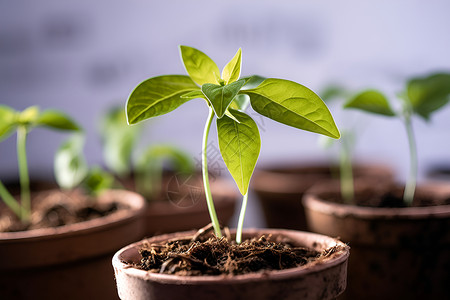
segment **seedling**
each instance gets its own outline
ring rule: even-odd
[[[247,203],[249,183],[260,152],[261,141],[257,124],[244,111],[249,102],[255,112],[289,126],[337,138],[341,135],[326,105],[315,93],[303,85],[288,80],[269,78],[254,88],[244,89],[250,78],[239,79],[241,74],[241,48],[225,66],[221,72],[212,59],[197,49],[185,46],[180,46],[181,57],[188,75],[166,75],[149,78],[138,85],[131,93],[126,104],[127,119],[129,124],[135,124],[144,120],[171,112],[186,102],[197,98],[204,99],[209,110],[203,134],[202,147],[202,173],[207,205],[216,236],[221,238],[221,231],[212,199],[208,176],[207,152],[208,138],[213,119],[216,118],[219,146],[222,157],[228,169],[235,181],[243,198],[237,229],[236,242],[241,243],[243,225]]]
[[[401,108],[398,112],[393,110],[387,98],[380,91],[374,90],[367,90],[360,93],[345,104],[345,107],[359,109],[368,112],[390,117],[396,117],[402,120],[405,127],[408,139],[410,156],[410,169],[404,192],[403,199],[406,205],[411,205],[413,201],[416,187],[418,167],[416,142],[412,124],[412,116],[416,115],[427,121],[430,119],[432,113],[438,110],[444,106],[449,102],[450,88],[450,74],[438,73],[423,77],[413,78],[406,83],[405,90],[398,96],[401,101]]]
[[[16,201],[0,180],[0,195],[8,207],[20,218],[22,222],[27,222],[30,216],[31,210],[30,183],[28,169],[26,150],[27,135],[33,129],[37,127],[48,127],[54,129],[74,131],[80,131],[78,125],[65,114],[56,110],[47,110],[40,112],[39,108],[35,106],[30,107],[21,112],[17,111],[10,107],[5,105],[0,105],[0,142],[8,137],[15,131],[17,132],[17,155],[19,172],[20,188],[21,188],[20,201]]]
[[[189,155],[180,149],[172,145],[165,145],[161,144],[148,146],[134,159],[133,155],[137,142],[141,139],[142,127],[140,123],[129,127],[127,124],[125,111],[120,107],[115,107],[107,112],[102,119],[102,125],[100,129],[103,145],[103,155],[106,166],[111,172],[121,178],[125,178],[133,174],[137,191],[147,199],[151,201],[159,194],[165,162],[169,162],[175,171],[188,176],[194,173],[195,169],[194,163]]]

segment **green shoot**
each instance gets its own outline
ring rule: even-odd
[[[360,93],[346,103],[345,107],[359,109],[367,112],[390,117],[397,117],[401,119],[405,127],[409,145],[410,161],[410,169],[404,192],[403,199],[405,203],[410,206],[413,202],[417,180],[418,167],[417,150],[415,136],[412,124],[412,116],[417,115],[427,121],[430,119],[431,114],[444,106],[449,102],[450,88],[450,74],[438,73],[424,77],[414,78],[407,82],[405,90],[400,97],[402,105],[402,109],[396,112],[392,109],[387,98],[381,92],[374,90],[367,90]]]
[[[28,169],[26,145],[28,132],[37,127],[48,127],[52,129],[74,131],[80,131],[78,125],[65,114],[56,110],[47,110],[40,112],[39,108],[35,106],[30,107],[21,112],[5,105],[0,105],[0,142],[8,137],[15,131],[17,132],[17,152],[20,186],[21,190],[19,203],[9,192],[4,185],[0,182],[0,195],[8,207],[20,218],[22,222],[26,222],[30,219],[31,209],[30,182]]]
[[[220,152],[228,169],[235,181],[243,198],[236,239],[240,243],[246,208],[249,184],[260,152],[261,143],[258,126],[244,110],[249,102],[254,111],[271,119],[290,126],[339,139],[340,134],[328,109],[319,96],[305,86],[286,80],[269,78],[261,81],[261,77],[240,79],[242,59],[240,49],[221,72],[212,59],[197,49],[180,45],[180,54],[188,75],[167,75],[150,78],[139,84],[131,93],[126,104],[127,119],[129,124],[135,124],[144,120],[169,113],[190,100],[199,98],[205,101],[209,110],[202,141],[202,169],[207,205],[216,236],[221,238],[221,231],[212,199],[208,176],[206,148],[212,120],[216,117],[216,122]],[[246,87],[247,84],[255,84],[250,88]]]

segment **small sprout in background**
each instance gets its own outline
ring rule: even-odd
[[[26,109],[21,112],[5,105],[0,105],[0,142],[8,137],[15,131],[17,132],[17,152],[20,186],[21,190],[20,197],[20,202],[15,199],[8,191],[0,180],[0,195],[8,207],[20,218],[22,222],[28,222],[31,212],[30,182],[28,168],[26,149],[27,135],[33,129],[39,127],[47,127],[51,129],[70,131],[81,131],[80,127],[64,113],[57,110],[48,109],[41,112],[37,106],[33,106]]]
[[[412,204],[414,197],[417,179],[418,166],[417,155],[417,148],[412,123],[412,116],[415,115],[419,116],[426,121],[430,120],[431,114],[443,107],[450,101],[450,74],[446,73],[436,73],[428,76],[413,78],[406,83],[405,89],[399,96],[402,105],[400,111],[394,111],[391,107],[390,103],[381,91],[373,90],[367,90],[360,93],[346,103],[344,107],[358,109],[367,112],[390,117],[396,117],[402,120],[406,130],[408,139],[410,155],[410,172],[406,184],[403,197],[404,202],[408,205]]]
[[[199,98],[205,100],[209,111],[203,134],[202,147],[202,170],[205,193],[208,209],[216,236],[221,238],[221,232],[213,202],[209,183],[207,157],[206,153],[210,129],[215,116],[220,151],[226,165],[243,196],[236,237],[237,244],[241,242],[243,225],[247,203],[249,183],[260,152],[261,141],[257,125],[245,111],[249,103],[254,111],[276,121],[297,128],[326,135],[338,139],[340,134],[326,105],[314,92],[302,85],[287,80],[268,78],[259,83],[259,78],[241,78],[241,48],[225,66],[221,72],[212,59],[202,52],[192,47],[180,46],[181,57],[188,75],[166,75],[150,78],[140,83],[131,93],[126,104],[127,119],[129,124],[136,124],[144,120],[169,113],[190,100]],[[257,81],[254,87],[246,89],[246,84],[250,84],[253,80]]]
[[[59,186],[63,189],[73,189],[77,187],[81,187],[88,194],[95,197],[102,193],[105,190],[113,187],[115,183],[115,180],[113,176],[107,172],[96,166],[89,168],[83,150],[85,139],[84,135],[80,134],[77,134],[70,137],[67,141],[63,142],[55,154],[54,165],[54,170],[55,178]]]
[[[155,200],[160,191],[165,163],[169,163],[173,171],[188,175],[195,173],[195,168],[193,160],[187,153],[173,145],[161,145],[149,146],[140,154],[133,153],[136,148],[137,141],[140,141],[143,129],[142,124],[137,124],[130,126],[127,123],[125,110],[121,106],[112,108],[103,116],[100,128],[100,133],[103,144],[103,153],[104,161],[108,169],[114,174],[123,179],[128,176],[133,176],[135,181],[136,191],[145,197],[149,201]]]

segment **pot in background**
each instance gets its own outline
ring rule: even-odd
[[[114,253],[123,246],[140,239],[142,235],[142,214],[145,202],[141,196],[133,192],[118,190],[110,190],[101,195],[97,201],[104,202],[117,201],[130,207],[106,216],[78,223],[52,228],[46,228],[15,232],[0,232],[0,293],[3,299],[117,299],[116,289],[110,261]]]
[[[339,199],[339,184],[335,182],[315,186],[306,194],[303,201],[309,228],[314,232],[340,238],[344,242],[348,243],[352,250],[348,268],[348,287],[343,296],[346,299],[446,299],[449,294],[448,278],[450,278],[450,205],[419,207],[385,208],[365,207],[336,203],[332,199]],[[450,198],[450,184],[427,183],[418,187],[415,195],[426,195],[434,197],[448,203]],[[362,184],[357,187],[356,194],[377,187],[372,184],[368,186]]]
[[[288,165],[257,169],[253,177],[251,187],[257,195],[262,207],[268,228],[280,228],[300,230],[308,230],[304,209],[301,200],[306,190],[315,184],[321,181],[339,177],[339,166],[324,163],[311,163]],[[360,164],[358,163],[353,166],[353,174],[355,178],[366,177],[374,178],[381,181],[388,181],[393,180],[394,172],[386,166],[380,165]]]

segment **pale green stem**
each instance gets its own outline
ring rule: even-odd
[[[414,197],[417,180],[418,165],[417,158],[417,150],[414,132],[413,129],[410,114],[406,113],[404,122],[407,133],[410,153],[410,169],[409,176],[405,188],[403,198],[404,202],[408,205],[412,204]]]
[[[1,181],[0,182],[0,195],[3,200],[8,207],[9,207],[20,219],[22,215],[21,211],[21,207],[19,203],[16,200],[8,191]]]
[[[351,158],[349,141],[344,138],[342,141],[342,148],[340,156],[340,173],[341,195],[343,199],[345,204],[352,204],[354,197],[354,189],[353,174]]]
[[[248,199],[248,191],[243,197],[242,205],[241,208],[239,216],[238,224],[236,234],[236,241],[239,245],[241,243],[242,239],[242,233],[243,229],[244,221]]]
[[[207,145],[209,133],[212,121],[214,117],[214,113],[213,109],[209,106],[209,115],[204,129],[202,149],[202,170],[203,180],[207,205],[212,224],[215,232],[215,235],[220,238],[222,236],[219,222],[215,210],[210,187],[208,174],[207,155]]]
[[[24,126],[19,126],[17,130],[17,153],[18,159],[19,175],[21,190],[21,203],[22,207],[21,220],[28,220],[31,210],[30,184],[28,169],[26,150],[26,146],[27,128]]]

